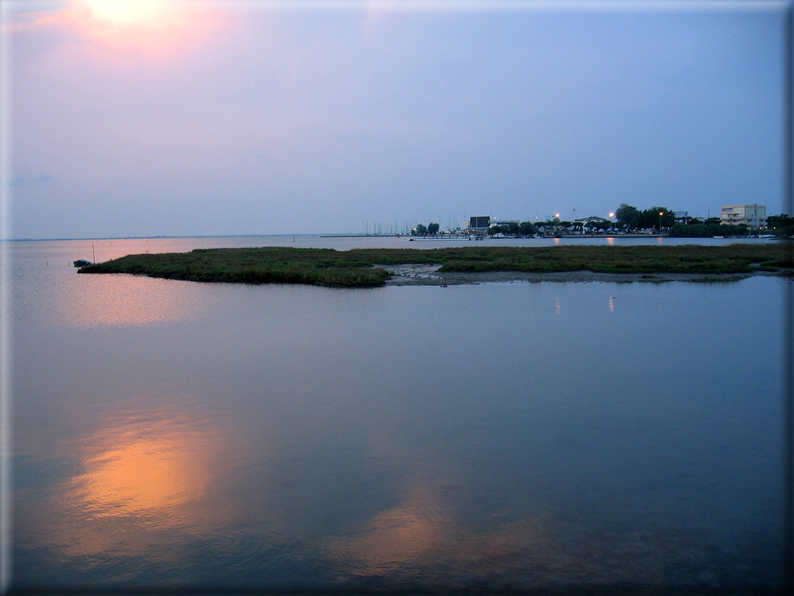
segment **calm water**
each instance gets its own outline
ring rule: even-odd
[[[140,587],[378,588],[443,587],[774,587],[781,575],[783,279],[762,277],[731,283],[525,283],[350,290],[281,286],[210,285],[124,276],[78,276],[70,261],[81,258],[104,260],[127,253],[187,250],[199,246],[286,244],[301,246],[440,246],[401,239],[295,238],[116,240],[12,243],[14,305],[14,586],[21,588]]]

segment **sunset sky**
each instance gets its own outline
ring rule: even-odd
[[[13,238],[58,238],[362,232],[366,225],[440,222],[443,227],[472,215],[535,221],[559,212],[563,217],[607,214],[625,202],[643,209],[658,205],[704,217],[717,215],[722,204],[761,203],[773,214],[782,211],[783,150],[783,2],[532,3],[392,2],[190,2],[101,0],[3,2],[9,88],[3,90],[11,170],[4,182]]]

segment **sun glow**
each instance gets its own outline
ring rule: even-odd
[[[204,4],[186,2],[178,0],[73,0],[63,8],[46,13],[35,22],[40,26],[63,26],[73,30],[90,43],[82,47],[94,50],[96,55],[111,59],[126,55],[147,58],[165,57],[179,52],[204,40],[212,39],[212,34],[224,21],[222,13]]]
[[[174,4],[160,0],[137,0],[133,1],[115,0],[81,0],[78,4],[89,10],[92,17],[116,25],[158,26],[168,18],[173,9]]]

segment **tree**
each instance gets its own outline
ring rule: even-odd
[[[523,236],[531,236],[536,233],[536,229],[535,225],[531,222],[525,221],[527,222],[521,222],[519,226],[519,233]]]
[[[509,222],[508,229],[508,233],[514,235],[518,235],[519,233],[519,224],[516,222]]]
[[[674,213],[665,207],[654,206],[642,212],[642,227],[647,228],[659,228],[660,224],[660,212],[661,214],[661,226],[664,228],[671,228],[675,223],[675,218]]]
[[[438,223],[432,223],[432,222],[428,224],[427,229],[427,233],[432,234],[434,235],[438,233],[440,226]]]
[[[775,234],[780,237],[791,237],[794,233],[794,217],[790,217],[786,214],[783,214],[775,216],[769,216],[767,219],[767,227],[772,229]]]
[[[629,229],[633,229],[642,226],[642,213],[637,208],[622,202],[620,206],[615,213],[619,227]]]
[[[418,235],[426,235],[428,231],[427,227],[426,226],[422,224],[418,224],[415,229],[415,233]]]

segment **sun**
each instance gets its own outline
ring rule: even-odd
[[[213,32],[217,31],[220,20],[214,17],[214,11],[206,9],[203,3],[180,0],[72,0],[60,14],[62,22],[67,22],[85,38],[91,42],[91,48],[98,50],[98,54],[108,59],[128,58],[134,61],[149,58],[164,58],[178,54],[185,49],[210,38]]]
[[[154,27],[162,26],[169,18],[173,3],[162,0],[80,0],[79,4],[90,11],[92,18],[103,21],[110,25]]]
[[[55,27],[70,31],[83,41],[75,48],[94,59],[132,65],[148,60],[172,60],[205,44],[217,43],[235,20],[227,17],[224,10],[217,8],[216,4],[189,0],[62,0],[49,10],[38,11],[29,26],[38,27]]]

